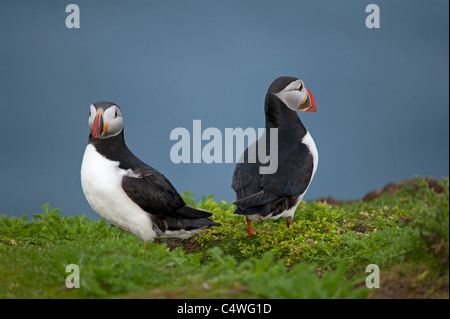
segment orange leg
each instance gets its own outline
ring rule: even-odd
[[[291,223],[293,222],[293,218],[289,216],[288,218],[287,216],[286,223],[287,228],[289,228]]]
[[[251,221],[246,217],[247,229],[248,235],[253,236],[257,235],[256,234],[256,232],[254,232],[251,225]]]

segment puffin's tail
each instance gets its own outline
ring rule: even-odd
[[[267,204],[265,205],[257,206],[245,208],[237,207],[237,208],[234,212],[234,214],[243,215],[249,215],[258,214],[262,216],[265,216],[269,214],[270,212],[271,206]]]
[[[191,207],[187,205],[177,211],[177,213],[181,216],[178,220],[181,225],[183,229],[187,229],[187,230],[191,229],[202,228],[209,228],[212,226],[221,226],[221,224],[213,221],[208,218],[213,214],[204,210]]]
[[[272,212],[274,206],[278,205],[282,201],[286,198],[283,197],[271,196],[257,196],[260,194],[258,193],[251,196],[244,198],[236,200],[233,204],[238,207],[234,212],[234,214],[243,215],[250,215],[257,214],[262,216],[266,216]]]
[[[159,237],[164,237],[187,238],[194,234],[199,232],[204,229],[209,228],[213,226],[221,226],[221,224],[213,221],[208,218],[213,215],[211,213],[204,210],[199,209],[191,207],[187,205],[180,209],[176,213],[177,217],[168,216],[162,220],[160,220],[159,227],[163,233]]]

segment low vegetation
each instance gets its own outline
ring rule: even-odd
[[[95,221],[83,216],[62,217],[59,210],[44,204],[42,213],[29,217],[0,217],[0,298],[275,298],[448,298],[449,226],[449,180],[439,181],[439,193],[423,179],[417,178],[416,183],[406,185],[394,194],[384,194],[372,200],[329,204],[321,202],[302,203],[298,208],[293,222],[288,229],[284,220],[253,223],[258,236],[248,236],[242,216],[233,215],[234,205],[224,202],[214,202],[212,195],[196,203],[192,194],[185,193],[184,198],[188,204],[211,211],[214,219],[223,225],[208,230],[186,240],[165,239],[144,243],[134,236],[101,220]],[[367,289],[366,284],[366,266],[376,264],[380,270],[380,288]],[[66,288],[66,279],[72,272],[65,267],[72,264],[79,266],[80,288]]]

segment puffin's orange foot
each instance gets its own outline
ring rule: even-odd
[[[247,232],[249,236],[256,236],[256,232],[254,232],[251,225],[251,221],[246,217],[247,228]]]
[[[251,229],[249,230],[248,231],[248,235],[251,236],[255,236],[258,234]]]
[[[293,222],[293,219],[291,216],[287,217],[286,222],[287,229],[288,228],[289,228],[291,223]]]

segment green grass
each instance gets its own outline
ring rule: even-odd
[[[187,240],[158,240],[153,243],[143,243],[136,237],[101,220],[95,221],[83,216],[61,217],[59,209],[51,209],[47,204],[42,207],[43,212],[32,217],[0,217],[0,298],[321,298],[356,298],[401,296],[410,297],[415,294],[421,297],[448,298],[449,202],[449,180],[441,181],[444,192],[436,194],[423,179],[417,179],[418,189],[404,188],[395,195],[384,195],[370,202],[361,201],[336,205],[314,202],[301,204],[289,229],[285,226],[285,220],[253,223],[258,235],[254,237],[247,236],[243,217],[232,214],[234,205],[224,202],[215,202],[211,195],[195,204],[192,194],[185,193],[184,198],[188,204],[211,211],[214,219],[223,225],[201,233]],[[377,264],[380,269],[381,289],[367,289],[365,267],[370,264]],[[77,264],[80,270],[80,288],[66,289],[66,266],[70,264]],[[400,288],[391,283],[403,283]]]

